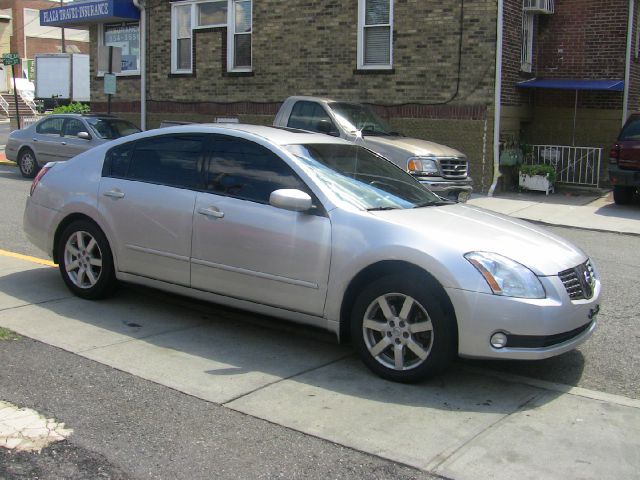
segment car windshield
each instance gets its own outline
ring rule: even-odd
[[[133,124],[127,121],[119,119],[89,118],[84,118],[98,137],[104,139],[114,139],[140,132],[141,130]]]
[[[358,145],[338,144],[297,144],[287,146],[288,150],[295,155],[314,178],[341,200],[362,209],[373,210],[404,209],[452,203],[444,200],[434,194],[408,174],[385,159]]]
[[[354,132],[359,130],[364,135],[400,135],[396,132],[393,132],[387,123],[383,120],[369,107],[365,105],[335,102],[330,104],[338,122],[347,130]]]

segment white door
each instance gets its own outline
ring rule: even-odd
[[[320,206],[309,212],[293,212],[271,206],[268,202],[270,192],[282,188],[307,188],[285,162],[271,151],[250,141],[230,137],[216,136],[212,149],[212,153],[205,166],[205,191],[197,195],[194,219],[191,279],[193,287],[263,304],[315,315],[322,315],[326,296],[331,247],[331,226],[328,218]]]

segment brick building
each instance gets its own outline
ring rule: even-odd
[[[89,0],[76,5],[96,5],[95,16],[88,11],[62,14],[65,19],[49,19],[48,25],[82,26],[90,31],[93,57],[99,45],[121,45],[130,59],[128,68],[118,76],[118,91],[112,100],[112,111],[140,122],[142,109],[147,127],[157,127],[162,120],[210,121],[219,116],[235,116],[250,123],[271,123],[283,99],[291,95],[320,95],[372,104],[397,129],[411,136],[437,141],[465,151],[470,160],[476,190],[488,191],[496,180],[500,148],[506,138],[536,144],[606,146],[616,134],[625,113],[639,107],[637,8],[631,0],[527,0],[319,0],[175,0]],[[102,74],[92,61],[92,109],[106,111]],[[144,7],[142,43],[141,26],[135,15],[115,16],[118,5]],[[628,34],[634,41],[630,61],[626,63]]]
[[[53,2],[49,0],[0,0],[0,17],[7,21],[0,21],[0,54],[9,52],[18,53],[21,60],[20,68],[15,69],[17,77],[29,77],[34,74],[29,68],[35,55],[43,53],[60,53],[62,48],[62,33],[60,28],[48,26],[41,26],[39,20],[39,11],[60,3],[59,1]],[[89,53],[88,32],[81,30],[65,30],[65,44],[67,52],[76,53]],[[3,70],[0,74],[0,91],[6,91],[10,86],[11,72]]]

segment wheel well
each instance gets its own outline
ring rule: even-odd
[[[33,149],[30,147],[26,145],[25,145],[21,147],[18,152],[17,157],[19,159],[21,154],[26,150],[28,150],[32,152],[33,154]]]
[[[57,264],[59,263],[57,256],[58,254],[57,247],[60,237],[62,233],[69,225],[75,221],[79,220],[83,220],[88,221],[94,224],[98,228],[102,230],[96,222],[88,216],[80,213],[73,213],[63,219],[58,226],[55,233],[54,238],[52,253],[54,263]]]
[[[458,336],[457,323],[453,306],[449,298],[441,284],[428,272],[410,263],[401,261],[382,261],[367,267],[358,273],[351,281],[345,293],[341,307],[340,316],[340,339],[341,343],[350,341],[350,321],[351,313],[358,295],[367,284],[374,280],[388,275],[399,274],[406,276],[413,275],[424,280],[425,284],[436,293],[437,297],[441,300],[444,312],[448,318],[452,319],[455,327],[456,350],[457,352],[457,340]]]

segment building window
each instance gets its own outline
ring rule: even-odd
[[[358,69],[391,69],[393,63],[392,59],[393,7],[393,0],[359,0],[358,43]]]
[[[173,5],[172,18],[172,73],[192,73],[192,9],[193,5],[189,4]]]
[[[533,55],[533,41],[534,19],[534,15],[527,12],[523,12],[522,27],[522,39],[521,62],[521,71],[529,73],[532,73]]]
[[[104,46],[111,46],[121,48],[122,62],[120,75],[138,75],[140,66],[140,41],[139,22],[131,23],[105,24],[102,28],[100,38],[100,44]],[[100,76],[106,72],[99,71]]]
[[[251,71],[252,65],[252,53],[251,49],[252,41],[252,0],[229,0],[229,10],[232,14],[229,16],[228,39],[228,63],[227,67],[228,71]]]

